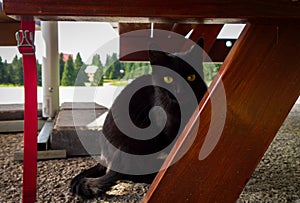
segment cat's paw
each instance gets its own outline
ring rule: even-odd
[[[76,185],[78,181],[79,181],[84,178],[84,176],[80,174],[78,174],[78,175],[74,177],[71,181],[70,186],[71,184],[71,190],[73,193],[73,189],[72,189],[74,185]]]
[[[101,189],[101,187],[98,183],[97,179],[93,178],[83,178],[79,180],[74,180],[75,178],[71,181],[71,191],[72,193],[80,196],[85,199],[91,199],[97,197],[98,197],[105,192],[105,191]]]

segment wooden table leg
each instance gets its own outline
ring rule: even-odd
[[[210,94],[207,94],[200,104],[201,108],[192,120],[200,119],[200,126],[189,124],[182,134],[165,163],[164,167],[170,166],[159,172],[143,201],[150,202],[233,202],[237,199],[274,137],[290,110],[300,94],[300,45],[299,41],[300,31],[300,25],[296,24],[263,25],[253,24],[247,26],[227,57],[220,71],[219,81],[216,79],[210,88]],[[187,141],[193,134],[193,129],[198,130],[196,138],[184,156],[171,166],[171,162],[186,145]],[[222,88],[224,84],[226,100],[222,99]],[[214,103],[210,102],[214,99]]]

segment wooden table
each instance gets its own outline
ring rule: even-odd
[[[200,103],[200,110],[196,112],[188,126],[181,135],[164,165],[165,169],[160,171],[145,197],[143,202],[234,202],[238,197],[298,97],[300,93],[300,0],[230,0],[187,0],[183,1],[139,0],[98,1],[86,0],[61,1],[45,0],[4,0],[4,10],[6,14],[25,19],[31,17],[41,20],[87,20],[129,22],[168,22],[214,24],[218,23],[239,22],[247,23],[246,27],[225,60],[217,77],[209,88],[209,92]],[[185,146],[195,130],[197,131],[196,139],[183,157],[172,166],[171,163]],[[202,120],[199,125],[193,125],[198,119]],[[226,94],[223,94],[223,87]]]

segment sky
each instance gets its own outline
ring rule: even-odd
[[[95,51],[103,46],[103,45],[114,42],[115,46],[110,46],[110,50],[106,50],[107,53],[114,51],[117,53],[118,49],[116,41],[118,37],[118,33],[112,28],[110,24],[106,23],[94,22],[58,22],[59,53],[73,54],[75,56],[79,51],[83,61],[87,61],[91,57]],[[45,48],[43,39],[41,31],[36,31],[35,35],[36,55],[37,59],[41,62],[45,52],[44,49]],[[0,55],[2,58],[2,60],[6,60],[9,62],[14,58],[17,53],[19,57],[20,56],[16,47],[0,47]],[[104,57],[107,54],[103,53]]]
[[[105,59],[106,54],[110,54],[114,52],[118,53],[119,46],[118,39],[118,35],[117,31],[113,29],[109,23],[95,22],[58,22],[59,51],[59,53],[73,54],[74,58],[79,51],[84,62],[87,63],[96,52],[97,49],[102,60],[106,60]],[[223,28],[218,37],[219,38],[237,38],[245,25],[237,24],[231,24],[223,27]],[[44,44],[41,31],[36,31],[35,41],[36,49],[36,56],[39,62],[42,63],[42,58],[44,54]],[[2,59],[11,62],[15,55],[19,55],[16,47],[0,47],[0,55]]]

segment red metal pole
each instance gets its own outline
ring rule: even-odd
[[[17,33],[18,47],[20,52],[23,56],[24,85],[25,97],[24,120],[24,150],[23,173],[22,202],[27,203],[35,202],[36,200],[37,167],[37,135],[38,131],[37,110],[37,72],[35,52],[34,46],[34,42],[35,22],[33,21],[21,20],[21,30]]]

